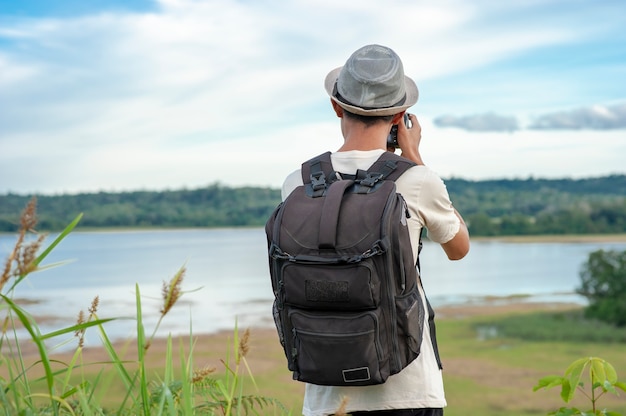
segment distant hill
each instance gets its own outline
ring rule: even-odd
[[[144,191],[113,193],[100,192],[71,195],[45,196],[37,196],[38,206],[39,227],[43,229],[56,230],[61,229],[79,213],[84,212],[80,227],[229,227],[262,225],[280,200],[280,189],[246,187],[232,188],[215,184],[201,189],[166,191]],[[9,194],[0,196],[0,231],[14,231],[19,215],[31,196]]]
[[[610,175],[610,176],[576,179],[537,179],[533,178],[525,179],[500,179],[472,181],[454,178],[450,178],[445,180],[447,187],[451,193],[462,192],[466,189],[470,189],[479,192],[510,191],[521,191],[534,192],[548,190],[552,190],[556,192],[571,193],[571,194],[616,195],[626,196],[626,175]]]
[[[609,175],[611,176],[577,179],[503,179],[474,181],[452,178],[445,181],[453,202],[466,219],[473,235],[569,234],[608,233],[626,233],[626,175]]]
[[[451,177],[445,181],[453,202],[466,219],[473,235],[565,234],[578,233],[626,233],[626,174],[580,179],[501,179],[473,181]],[[223,227],[262,226],[280,200],[280,190],[260,187],[231,187],[215,184],[200,189],[164,191],[143,191],[112,193],[101,192],[72,195],[38,196],[39,230],[60,230],[78,214],[85,213],[79,227],[101,228],[122,227]],[[33,195],[0,194],[0,231],[16,232],[20,212]]]

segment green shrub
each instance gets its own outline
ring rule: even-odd
[[[577,292],[587,298],[589,302],[586,312],[588,317],[596,318],[620,326],[626,326],[626,252],[597,250],[590,254],[580,273],[581,285]]]

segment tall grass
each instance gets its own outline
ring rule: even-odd
[[[6,259],[0,280],[0,312],[2,320],[2,331],[0,335],[0,415],[209,415],[223,415],[268,414],[284,414],[288,413],[278,400],[258,395],[245,395],[244,383],[249,380],[256,386],[246,359],[249,349],[250,332],[246,330],[241,336],[235,323],[232,348],[223,363],[227,375],[218,378],[214,368],[196,368],[193,358],[196,344],[191,329],[188,344],[181,337],[178,347],[178,363],[174,358],[175,347],[173,338],[168,335],[163,374],[148,375],[147,354],[157,334],[162,321],[184,293],[182,287],[186,268],[182,266],[169,282],[164,282],[162,293],[163,301],[158,322],[149,336],[144,327],[140,287],[136,285],[136,319],[135,356],[128,359],[128,344],[120,346],[109,338],[105,327],[117,319],[98,317],[99,298],[95,296],[88,309],[88,314],[80,311],[76,324],[48,333],[42,333],[35,318],[14,299],[15,288],[30,274],[52,266],[42,266],[42,262],[58,244],[72,232],[81,219],[80,214],[39,254],[46,236],[36,232],[36,200],[32,199],[22,213],[16,243]],[[103,362],[86,362],[83,353],[83,341],[86,330],[97,330],[109,359]],[[48,347],[47,342],[69,334],[77,338],[77,346],[68,362],[62,362],[54,358],[54,348]],[[36,360],[27,359],[24,348],[30,341],[36,348]],[[99,368],[95,375],[91,367]]]

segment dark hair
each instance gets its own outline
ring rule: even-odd
[[[353,113],[348,111],[344,109],[343,111],[345,116],[351,119],[359,121],[367,125],[367,126],[371,126],[380,122],[390,123],[394,116],[395,115],[383,116],[366,116]]]

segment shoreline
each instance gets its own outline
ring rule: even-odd
[[[619,243],[626,242],[626,234],[541,234],[537,235],[523,235],[501,236],[471,236],[471,241],[483,241],[509,243]]]
[[[470,236],[471,241],[481,242],[485,241],[490,242],[515,243],[619,243],[626,242],[626,233],[618,234],[544,234],[522,235],[480,236]],[[154,232],[189,231],[212,231],[262,229],[262,226],[246,226],[240,227],[230,226],[224,227],[206,227],[202,228],[194,227],[101,227],[78,227],[71,233],[111,233]],[[0,231],[0,236],[7,236],[16,235],[16,232]],[[42,231],[42,233],[51,234],[57,233],[61,231]],[[424,241],[429,241],[426,237]]]

